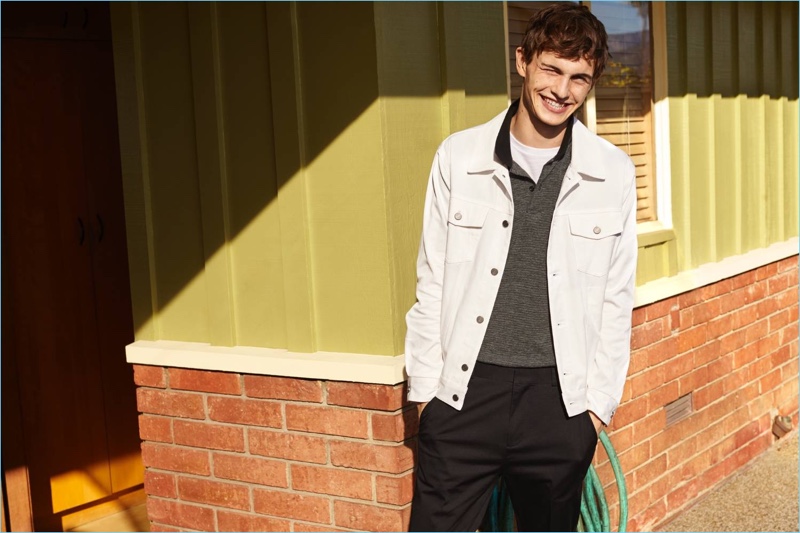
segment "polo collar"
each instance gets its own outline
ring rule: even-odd
[[[511,122],[514,116],[517,112],[521,101],[518,99],[512,103],[507,112],[495,142],[495,158],[505,167],[510,170],[513,163],[511,152],[510,133]],[[560,148],[553,160],[560,161],[565,155],[570,146],[572,135],[573,121],[573,117],[569,117],[567,127]]]

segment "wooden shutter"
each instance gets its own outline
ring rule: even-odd
[[[609,48],[613,57],[594,90],[594,100],[596,123],[587,125],[599,135],[628,153],[636,166],[637,194],[637,221],[642,222],[656,219],[655,175],[652,116],[651,34],[648,30],[635,34],[609,34]],[[553,2],[508,2],[508,25],[511,99],[517,98],[520,94],[522,79],[516,72],[515,51],[521,42],[529,19],[538,11]],[[605,23],[602,2],[591,5],[596,15]]]

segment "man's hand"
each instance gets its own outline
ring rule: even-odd
[[[603,424],[601,420],[591,411],[589,411],[589,413],[590,417],[595,429],[596,432],[599,436],[599,433],[602,428]]]
[[[421,416],[422,413],[425,408],[428,404],[430,402],[419,402],[417,405],[418,416]]]

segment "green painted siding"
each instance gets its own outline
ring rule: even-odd
[[[789,2],[671,2],[667,4],[669,104],[672,199],[678,270],[686,270],[798,236],[798,107],[797,4]]]
[[[171,3],[111,4],[136,339],[162,339],[281,348],[297,352],[332,351],[394,355],[403,352],[404,314],[414,300],[414,259],[418,243],[425,182],[436,146],[450,132],[487,120],[506,106],[502,4],[488,3]]]

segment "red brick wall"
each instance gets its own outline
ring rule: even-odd
[[[149,515],[153,531],[201,530],[268,531],[404,530],[408,521],[418,415],[405,401],[403,384],[392,386],[330,382],[144,366],[135,366],[142,444]],[[625,472],[629,496],[629,531],[647,530],[673,515],[773,444],[771,429],[774,414],[791,414],[797,424],[798,394],[798,326],[797,257],[792,258],[635,310],[632,359],[624,396],[609,431]],[[664,405],[692,391],[694,414],[667,428]],[[618,500],[609,463],[601,446],[595,461],[616,523]]]
[[[200,530],[211,531],[335,531],[345,529],[386,531],[406,529],[411,498],[417,411],[405,401],[404,385],[385,386],[246,375],[135,365],[142,445],[148,513],[154,531]]]
[[[796,428],[798,418],[798,265],[797,256],[634,310],[631,363],[622,402],[608,431],[626,476],[629,499],[629,531],[650,531],[680,511],[772,445],[775,439],[771,431],[774,415],[791,415]],[[690,392],[693,396],[693,415],[666,428],[665,405]],[[612,472],[601,446],[595,460],[609,500],[613,504],[612,523],[616,524],[618,500]]]

